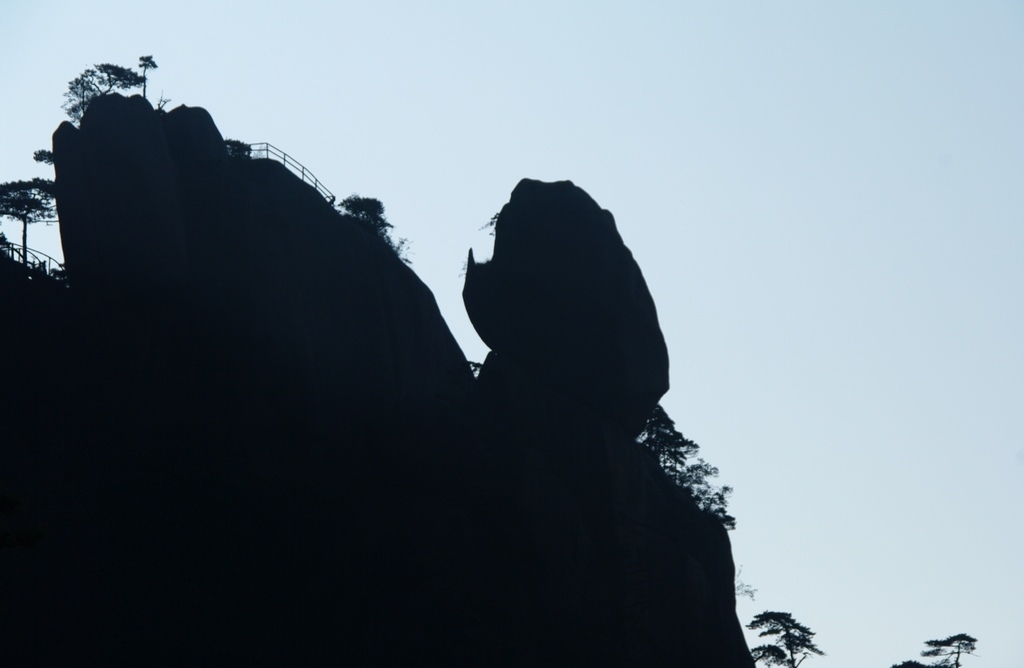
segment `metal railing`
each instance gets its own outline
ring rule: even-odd
[[[303,181],[313,186],[333,206],[336,197],[307,169],[300,163],[277,147],[265,142],[250,144],[250,157],[256,159],[269,159],[273,158],[279,160],[294,173],[300,177]]]
[[[59,280],[66,283],[66,271],[62,263],[48,255],[32,249],[24,249],[19,245],[3,239],[0,243],[0,251],[6,255],[12,260],[26,268],[29,279],[41,273],[45,276]]]
[[[50,256],[32,249],[24,249],[0,235],[0,251],[28,270],[28,277],[41,274],[67,283],[66,272],[63,264]],[[311,185],[333,206],[335,202],[335,196],[303,165],[280,149],[266,142],[249,144],[249,156],[254,159],[276,159],[282,162],[287,168],[300,177],[302,181]],[[50,223],[58,221],[42,221]]]

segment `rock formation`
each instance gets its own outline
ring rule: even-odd
[[[476,264],[470,251],[464,293],[467,311],[482,340],[494,351],[525,365],[551,385],[566,389],[598,409],[616,416],[625,430],[632,435],[639,433],[658,400],[668,389],[668,357],[653,301],[639,268],[618,234],[612,215],[571,182],[545,183],[523,179],[498,217],[493,257],[487,264]]]
[[[59,213],[70,288],[20,280],[15,271],[0,271],[0,348],[21,352],[0,383],[0,491],[25,500],[23,520],[45,533],[35,547],[0,552],[4,665],[609,665],[752,666],[734,613],[733,568],[727,535],[668,480],[632,439],[667,384],[667,355],[644,279],[606,212],[572,184],[520,183],[499,218],[494,259],[469,268],[465,293],[468,313],[492,351],[476,381],[427,289],[382,241],[344,221],[318,193],[273,161],[229,158],[218,130],[204,109],[182,107],[161,115],[144,100],[113,95],[95,99],[78,128],[64,123],[53,136]]]
[[[734,611],[734,576],[725,529],[702,514],[633,440],[668,385],[668,357],[652,300],[638,266],[617,233],[612,216],[571,182],[550,183],[522,180],[497,218],[493,259],[477,265],[470,254],[464,291],[465,306],[477,331],[492,350],[482,368],[475,393],[477,430],[492,449],[509,454],[504,496],[518,501],[504,513],[521,526],[519,543],[506,549],[520,553],[519,565],[545,563],[545,567],[518,574],[538,628],[520,632],[560,651],[554,654],[563,665],[576,665],[582,656],[611,665],[740,666],[748,659]]]

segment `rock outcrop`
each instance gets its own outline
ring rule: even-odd
[[[93,295],[97,304],[119,304],[126,299],[153,305],[156,297],[169,321],[163,326],[195,341],[219,340],[228,351],[220,359],[204,359],[201,375],[223,366],[222,359],[259,361],[264,379],[251,379],[266,392],[291,396],[307,427],[327,433],[354,420],[372,423],[390,420],[394,406],[412,402],[448,401],[467,390],[470,379],[465,359],[442,319],[428,288],[378,239],[341,220],[337,211],[311,188],[274,161],[229,159],[222,135],[205,109],[181,107],[161,116],[143,98],[111,95],[95,99],[78,128],[64,122],[53,136],[58,205],[67,271],[75,288]]]
[[[184,224],[175,168],[170,156],[159,115],[140,97],[103,96],[95,100],[90,113],[82,118],[80,129],[65,121],[53,135],[53,149],[60,192],[59,204],[60,230],[66,265],[80,283],[94,283],[106,276],[132,277],[128,284],[178,285],[185,279],[186,267]]]
[[[64,123],[53,136],[58,203],[70,288],[19,280],[16,272],[0,272],[0,348],[20,352],[0,387],[0,459],[0,490],[26,502],[20,521],[44,532],[36,546],[0,553],[4,665],[535,665],[752,666],[733,608],[733,568],[727,534],[667,479],[632,438],[667,385],[667,356],[650,295],[609,214],[573,185],[521,182],[501,214],[492,262],[469,267],[465,296],[472,320],[493,350],[476,381],[427,289],[382,241],[344,221],[318,193],[275,162],[228,157],[219,131],[204,109],[180,107],[164,116],[141,99],[110,96],[94,100],[78,128]]]
[[[654,304],[640,270],[617,231],[612,215],[571,182],[546,183],[525,179],[519,183],[498,216],[493,256],[489,263],[476,264],[470,251],[464,293],[466,309],[479,335],[491,349],[526,366],[549,383],[584,399],[595,408],[615,416],[629,435],[638,435],[657,401],[668,390],[668,356]]]
[[[522,180],[497,218],[493,260],[483,265],[469,260],[464,293],[467,310],[478,332],[492,350],[481,370],[474,398],[475,433],[495,451],[507,453],[508,462],[490,477],[504,480],[502,497],[514,500],[504,512],[518,528],[519,540],[502,551],[518,555],[506,568],[533,614],[533,626],[518,631],[551,651],[561,665],[740,666],[749,660],[735,612],[734,575],[725,528],[699,511],[687,494],[669,481],[652,457],[633,440],[668,385],[668,357],[652,300],[639,268],[617,233],[612,216],[571,182],[550,183]]]

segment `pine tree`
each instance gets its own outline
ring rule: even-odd
[[[407,256],[408,240],[404,238],[400,238],[396,241],[390,233],[394,226],[386,219],[383,202],[375,198],[362,197],[357,194],[353,194],[336,205],[345,219],[371,234],[380,238],[405,264],[412,264]]]
[[[6,217],[18,220],[22,223],[22,262],[27,265],[27,225],[47,218],[53,215],[53,193],[54,183],[47,179],[35,178],[30,180],[8,182],[0,184],[0,217]]]
[[[138,67],[142,70],[142,86],[143,90],[142,93],[144,98],[146,98],[148,75],[148,70],[153,70],[158,69],[158,66],[151,55],[139,57],[139,63]]]
[[[141,75],[128,68],[108,63],[102,63],[86,69],[77,77],[68,83],[68,89],[64,94],[66,101],[62,108],[73,121],[79,122],[92,100],[99,96],[107,94],[117,90],[128,90],[145,85],[145,78]]]
[[[825,655],[815,644],[812,639],[815,633],[805,626],[794,620],[790,613],[767,611],[754,617],[747,628],[753,630],[764,629],[759,633],[759,637],[775,636],[774,644],[755,647],[750,652],[756,663],[760,661],[769,666],[776,665],[797,668],[804,660],[812,655]]]
[[[636,441],[655,456],[662,468],[675,483],[689,492],[700,509],[720,522],[728,529],[734,529],[736,520],[726,510],[729,496],[733,489],[728,486],[715,486],[709,480],[718,476],[720,470],[697,456],[700,447],[675,429],[675,425],[659,403],[654,410]]]
[[[961,668],[961,656],[965,654],[973,654],[976,648],[977,639],[962,633],[940,640],[930,640],[925,642],[929,649],[922,651],[922,656],[937,659],[930,665],[945,668]]]

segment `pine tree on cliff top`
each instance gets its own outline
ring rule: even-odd
[[[108,63],[103,63],[87,69],[68,83],[68,89],[64,94],[66,101],[62,107],[70,118],[76,122],[80,120],[93,99],[117,90],[128,90],[145,85],[145,77],[128,68]],[[155,62],[148,68],[155,69]]]

